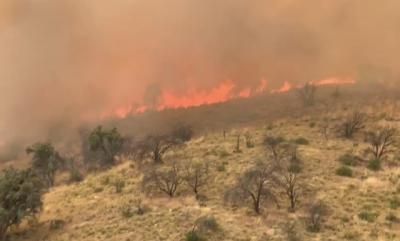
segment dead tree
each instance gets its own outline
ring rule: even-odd
[[[297,91],[298,95],[301,99],[305,107],[310,106],[311,106],[315,104],[315,97],[317,88],[316,85],[315,85],[311,83],[306,83],[303,87],[298,89]]]
[[[180,125],[175,128],[170,132],[164,135],[155,135],[146,137],[145,139],[139,142],[133,147],[135,155],[139,160],[143,160],[147,158],[151,159],[156,163],[162,163],[164,154],[169,150],[174,147],[180,146],[191,139],[193,135],[193,131],[189,126]]]
[[[356,111],[355,111],[348,117],[342,125],[341,128],[343,132],[344,137],[349,139],[352,138],[355,133],[359,131],[365,127],[365,123],[367,118],[366,114]]]
[[[280,156],[282,153],[282,148],[281,148],[284,141],[285,140],[281,137],[277,137],[267,136],[264,140],[264,144],[269,152],[270,152],[274,160],[277,161],[279,160]]]
[[[209,166],[207,162],[201,162],[189,161],[184,167],[184,177],[183,177],[186,183],[192,190],[195,194],[197,199],[199,196],[199,189],[206,185],[207,185],[208,182],[210,177],[209,176]]]
[[[236,144],[234,152],[236,153],[240,153],[241,152],[240,145],[240,141],[241,135],[239,134],[237,134],[236,140]]]
[[[261,207],[263,202],[267,199],[272,199],[276,201],[274,193],[272,191],[272,187],[275,185],[276,181],[274,174],[276,169],[274,165],[266,164],[260,162],[253,167],[246,171],[238,180],[236,185],[230,190],[226,193],[225,198],[228,201],[234,203],[242,202],[250,199],[254,210],[257,214],[261,213]]]
[[[385,128],[378,130],[374,132],[368,132],[367,135],[367,141],[369,144],[368,152],[372,153],[374,157],[376,160],[380,160],[386,155],[392,151],[391,147],[395,144],[395,140],[397,132],[394,128],[385,127]]]
[[[251,132],[246,132],[245,135],[246,144],[247,148],[253,148],[254,146],[254,142],[251,134],[249,133]]]
[[[296,208],[299,201],[299,196],[301,195],[302,187],[300,182],[300,173],[302,169],[302,163],[298,156],[297,151],[297,145],[286,145],[284,154],[280,162],[281,164],[278,172],[277,173],[280,186],[283,188],[285,194],[288,199],[290,204],[289,211],[294,212]]]
[[[161,168],[155,168],[151,170],[143,177],[142,184],[142,189],[147,192],[161,191],[171,197],[174,197],[178,188],[183,181],[181,170],[175,162],[171,164]]]

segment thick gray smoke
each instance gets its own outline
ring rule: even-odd
[[[270,87],[280,86],[283,81],[302,82],[336,76],[371,76],[375,80],[387,79],[393,81],[399,76],[400,30],[399,0],[338,0],[332,1],[310,0],[141,0],[116,0],[112,1],[90,0],[1,0],[0,5],[0,99],[0,135],[1,139],[16,138],[33,138],[63,126],[72,126],[83,120],[94,118],[110,108],[120,105],[145,101],[153,104],[162,89],[171,89],[179,93],[189,88],[207,89],[224,80],[233,80],[238,87],[254,86],[262,79],[267,79]]]

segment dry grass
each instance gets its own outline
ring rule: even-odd
[[[202,216],[213,215],[222,229],[208,237],[208,240],[256,241],[277,240],[285,240],[285,227],[289,220],[296,220],[305,240],[325,241],[358,240],[400,240],[400,225],[393,216],[400,217],[400,209],[393,200],[400,199],[400,169],[384,167],[384,171],[372,172],[363,165],[353,167],[353,178],[336,176],[335,170],[342,165],[337,158],[346,153],[362,156],[365,146],[361,136],[352,141],[338,138],[331,134],[328,140],[323,137],[318,127],[326,117],[334,126],[347,111],[340,106],[325,114],[309,113],[298,118],[282,118],[268,124],[244,129],[233,129],[224,140],[222,133],[211,133],[191,141],[186,148],[175,152],[170,157],[192,158],[211,161],[212,182],[200,191],[208,197],[205,206],[199,204],[188,190],[183,188],[177,198],[170,199],[164,196],[144,197],[140,189],[141,173],[127,161],[109,171],[88,176],[82,183],[56,187],[46,194],[44,209],[38,223],[31,225],[25,224],[14,230],[12,240],[91,241],[155,241],[159,240],[176,241],[184,240],[185,235],[192,227],[196,219]],[[301,198],[298,211],[294,214],[287,212],[288,203],[283,195],[279,197],[281,209],[272,204],[266,206],[262,215],[256,217],[250,207],[231,208],[222,201],[225,190],[233,184],[240,173],[257,161],[264,159],[266,151],[261,143],[266,134],[283,136],[287,141],[301,137],[309,140],[309,144],[300,146],[299,152],[304,164],[305,195]],[[329,206],[329,216],[320,233],[307,233],[304,222],[308,204],[315,199],[322,199]],[[121,210],[138,197],[142,197],[144,205],[150,209],[142,215],[134,214],[130,217],[124,216]],[[368,124],[381,123],[390,123],[399,127],[399,121],[381,116],[385,111],[376,112],[373,106],[369,106],[364,109],[372,117]],[[255,144],[255,148],[247,148],[243,138],[240,153],[234,153],[237,132],[251,132]],[[112,183],[115,178],[124,178],[126,185],[121,193],[116,193]],[[55,219],[65,220],[65,226],[58,230],[49,230],[49,222]],[[396,153],[390,157],[395,162]]]

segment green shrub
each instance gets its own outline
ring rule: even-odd
[[[347,177],[351,177],[353,176],[353,172],[352,169],[346,166],[343,166],[341,167],[336,170],[336,174],[340,176]]]
[[[344,165],[351,166],[356,166],[357,164],[357,163],[354,156],[350,154],[346,153],[348,154],[345,154],[339,157],[339,161]]]
[[[369,169],[373,171],[379,171],[381,168],[381,161],[378,159],[373,159],[369,161],[368,165],[368,169]]]
[[[316,123],[314,122],[310,122],[309,125],[310,128],[314,128],[316,125]]]
[[[389,201],[390,203],[390,208],[393,209],[398,209],[400,206],[400,201],[398,197],[394,197]]]
[[[304,137],[300,137],[296,139],[295,138],[294,142],[299,145],[309,145],[309,141],[305,138]]]
[[[194,230],[191,231],[187,233],[186,234],[186,239],[184,240],[189,241],[205,241],[205,240],[199,233]]]
[[[363,211],[359,213],[358,216],[361,219],[371,223],[375,221],[379,215],[377,213],[371,212]]]

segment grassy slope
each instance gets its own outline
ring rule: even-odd
[[[15,231],[12,240],[49,240],[53,241],[70,240],[78,241],[101,240],[129,241],[183,240],[185,233],[192,228],[194,220],[203,215],[213,215],[223,229],[208,240],[285,240],[283,231],[288,220],[298,220],[299,230],[306,236],[305,240],[400,240],[400,225],[386,220],[386,216],[391,212],[400,218],[400,211],[390,207],[390,200],[397,196],[400,200],[400,172],[398,167],[392,168],[385,166],[384,171],[376,172],[369,171],[364,165],[353,168],[355,178],[338,177],[335,173],[335,169],[341,166],[337,159],[342,154],[351,151],[362,156],[365,145],[360,137],[356,137],[356,145],[351,141],[335,138],[332,133],[330,138],[327,142],[320,133],[319,128],[323,118],[329,118],[332,127],[343,118],[343,106],[327,113],[311,113],[300,118],[282,118],[273,122],[273,128],[267,128],[270,124],[264,126],[248,127],[256,142],[256,147],[249,149],[242,145],[243,153],[233,153],[236,138],[235,134],[243,129],[232,130],[224,141],[222,133],[210,133],[194,140],[183,150],[178,151],[173,155],[211,161],[213,181],[202,191],[209,199],[206,206],[200,206],[189,192],[183,188],[178,198],[170,199],[162,196],[144,197],[144,202],[151,210],[144,215],[125,218],[121,213],[121,208],[129,204],[131,200],[142,195],[140,191],[140,172],[128,161],[106,172],[91,175],[82,183],[54,188],[45,197],[44,211],[38,223],[33,228],[23,225]],[[236,208],[228,208],[223,201],[224,190],[233,184],[238,175],[259,159],[265,159],[265,151],[261,144],[263,138],[266,133],[285,136],[286,140],[305,136],[311,143],[300,147],[300,155],[305,164],[303,181],[307,186],[298,211],[294,214],[289,214],[286,209],[288,204],[282,195],[280,199],[281,206],[280,210],[274,205],[267,205],[262,215],[256,217],[248,207]],[[324,200],[330,206],[330,214],[321,234],[306,233],[303,222],[307,204],[316,198]],[[122,193],[117,194],[111,184],[115,177],[125,178],[127,184]],[[375,106],[369,106],[364,108],[376,117],[371,119],[369,125],[373,125],[388,110],[380,110],[375,114]],[[60,219],[66,221],[65,227],[59,230],[49,230],[49,220]],[[371,222],[361,220],[357,215],[363,211],[379,214],[377,219]]]

